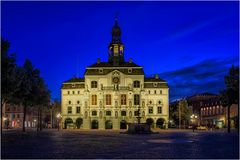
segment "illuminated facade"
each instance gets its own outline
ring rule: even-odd
[[[144,76],[144,72],[142,67],[134,63],[131,59],[127,62],[124,59],[124,46],[121,40],[121,31],[116,19],[115,24],[112,30],[112,40],[108,48],[108,62],[101,62],[99,58],[96,63],[87,67],[83,78],[73,78],[67,81],[62,84],[61,93],[62,98],[61,105],[62,124],[63,128],[103,129],[126,129],[128,123],[136,123],[137,121],[138,109],[141,117],[141,124],[146,122],[153,127],[168,128],[169,106],[169,90],[167,82],[161,79],[157,75],[154,77],[148,78]]]

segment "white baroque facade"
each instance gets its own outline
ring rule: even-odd
[[[153,127],[168,128],[169,108],[169,90],[167,82],[161,79],[157,75],[154,77],[148,78],[144,76],[144,72],[142,67],[137,65],[131,60],[128,62],[124,61],[124,46],[121,41],[121,31],[116,19],[112,32],[112,40],[109,46],[108,62],[102,62],[98,59],[96,63],[87,67],[83,78],[73,78],[67,81],[62,84],[61,93],[62,98],[61,102],[62,128],[104,129],[126,129],[128,123],[137,123],[137,116],[141,116],[140,123],[147,123]]]

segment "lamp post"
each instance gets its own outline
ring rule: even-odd
[[[59,112],[56,116],[58,121],[58,132],[60,128],[60,121],[61,117],[62,117],[60,113]]]
[[[192,114],[190,117],[192,122],[193,127],[192,125],[193,131],[194,133],[195,126],[195,122],[197,118],[197,115]]]

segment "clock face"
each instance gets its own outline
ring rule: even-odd
[[[119,83],[119,78],[118,77],[114,77],[113,79],[113,83]]]

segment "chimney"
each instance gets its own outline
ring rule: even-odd
[[[132,63],[132,58],[130,58],[129,61],[129,63]]]
[[[159,79],[159,78],[158,74],[155,74],[155,79]]]
[[[97,64],[100,64],[100,58],[97,59]]]

